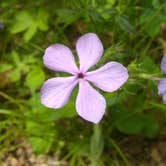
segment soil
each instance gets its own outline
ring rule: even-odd
[[[166,166],[166,137],[164,137],[152,140],[153,139],[147,139],[139,137],[135,137],[131,136],[132,137],[127,137],[123,139],[118,143],[122,151],[128,160],[131,165],[132,166]],[[59,162],[58,160],[58,156],[56,155],[41,155],[37,156],[32,153],[32,149],[28,146],[27,145],[18,149],[14,152],[8,153],[3,159],[2,157],[1,165],[4,166],[68,166],[67,162]],[[125,166],[123,163],[122,165],[118,165],[121,166]]]
[[[0,165],[1,166],[67,166],[67,163],[65,162],[59,162],[58,157],[57,155],[35,155],[32,151],[31,147],[28,145],[21,147],[20,148],[13,152],[8,153],[7,155],[3,157],[1,162]]]
[[[123,139],[120,143],[120,147],[123,152],[128,160],[131,164],[133,166],[166,166],[166,137],[161,137],[157,139],[149,139],[141,138],[140,136],[138,137],[130,137]]]

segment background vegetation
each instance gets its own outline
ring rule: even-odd
[[[27,139],[36,154],[51,153],[57,153],[60,157],[60,161],[68,160],[71,166],[86,165],[90,163],[98,165],[108,165],[114,161],[128,165],[130,164],[118,145],[121,139],[130,135],[152,139],[158,138],[166,135],[165,121],[166,113],[166,107],[162,102],[161,97],[157,95],[157,82],[150,79],[154,77],[163,77],[160,70],[160,62],[166,48],[166,2],[163,0],[151,0],[147,1],[135,0],[69,0],[53,1],[37,0],[39,1],[29,0],[24,1],[18,0],[9,0],[7,1],[0,1],[0,155],[4,156],[7,152],[12,151],[21,146],[23,142],[19,138]],[[48,109],[40,104],[40,88],[44,81],[51,77],[62,75],[61,73],[56,73],[46,69],[43,64],[43,55],[46,48],[53,43],[62,43],[67,45],[74,51],[74,46],[78,37],[88,32],[93,32],[99,35],[105,48],[105,52],[102,59],[95,67],[95,68],[100,66],[108,61],[114,60],[123,63],[129,70],[130,78],[123,88],[114,93],[104,93],[107,103],[107,110],[105,116],[99,125],[95,125],[79,118],[75,110],[75,99],[77,88],[74,92],[69,102],[64,108],[57,110]]]

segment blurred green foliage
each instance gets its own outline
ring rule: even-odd
[[[162,102],[161,98],[157,95],[157,83],[150,79],[154,77],[162,77],[160,70],[160,60],[166,50],[166,2],[163,0],[136,1],[126,0],[75,0],[47,1],[43,0],[33,1],[9,0],[0,2],[0,21],[5,27],[0,28],[0,156],[22,145],[16,141],[22,138],[27,139],[32,146],[35,153],[39,154],[43,153],[54,152],[60,155],[60,160],[68,160],[71,166],[80,165],[86,165],[91,162],[95,165],[110,165],[110,157],[107,153],[106,149],[115,150],[117,154],[126,165],[129,165],[128,161],[118,147],[117,143],[122,136],[129,135],[136,135],[151,138],[166,134],[166,129],[164,125],[166,114],[166,107]],[[95,67],[98,67],[111,60],[119,61],[128,67],[130,78],[126,84],[121,89],[114,93],[103,93],[107,101],[107,110],[105,116],[99,125],[94,125],[79,118],[76,113],[75,108],[75,99],[77,92],[77,88],[73,93],[71,98],[67,105],[62,109],[54,110],[44,107],[40,102],[40,89],[43,82],[48,78],[63,75],[48,70],[44,67],[42,58],[45,50],[48,46],[54,43],[62,43],[68,45],[74,52],[74,43],[78,37],[87,32],[93,32],[99,35],[105,48],[105,52],[102,59]]]

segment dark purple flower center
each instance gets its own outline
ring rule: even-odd
[[[84,78],[84,74],[82,73],[78,73],[77,77],[80,78]]]

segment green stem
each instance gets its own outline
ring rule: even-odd
[[[19,108],[22,108],[22,105],[16,100],[12,97],[5,93],[1,91],[0,92],[0,96],[1,96],[6,99],[12,103],[16,104]]]
[[[136,74],[131,76],[143,79],[153,80],[157,80],[158,78],[157,77],[159,76],[155,75],[143,73],[139,73],[141,74]]]
[[[125,155],[121,150],[114,140],[111,138],[110,137],[110,141],[113,146],[123,160],[125,162],[126,166],[131,166],[131,165],[127,159]]]
[[[42,48],[36,44],[32,43],[29,43],[29,45],[43,53],[44,52],[43,48]]]

